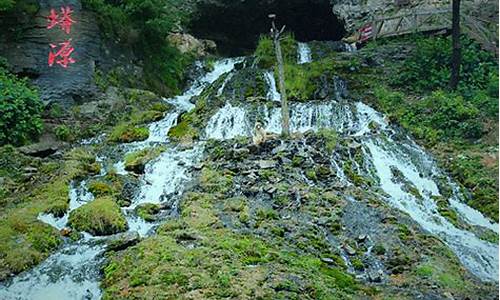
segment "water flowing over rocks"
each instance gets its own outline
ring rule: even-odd
[[[73,242],[70,231],[62,248],[37,267],[1,284],[0,299],[43,299],[47,294],[56,298],[99,299],[102,295],[99,270],[106,250],[117,262],[126,253],[137,259],[144,259],[136,251],[150,241],[159,254],[166,243],[180,251],[200,251],[212,247],[210,234],[224,230],[224,236],[241,235],[277,244],[310,259],[314,270],[334,275],[348,283],[355,281],[382,289],[389,294],[403,292],[411,298],[441,299],[449,292],[428,278],[411,281],[407,286],[394,286],[393,281],[432,263],[460,280],[467,279],[468,290],[458,292],[469,298],[472,291],[485,299],[494,299],[493,291],[498,279],[498,245],[481,238],[473,227],[498,234],[498,226],[464,203],[464,196],[428,153],[400,129],[388,123],[386,117],[358,99],[350,99],[346,82],[337,76],[325,79],[325,97],[290,103],[290,125],[293,135],[289,138],[281,138],[281,113],[273,73],[253,67],[248,57],[217,60],[212,71],[198,76],[182,95],[163,101],[171,106],[162,119],[150,123],[148,139],[138,142],[114,144],[99,154],[100,173],[71,184],[69,211],[63,217],[41,214],[38,219],[60,230],[66,229],[69,213],[98,198],[91,191],[92,182],[106,179],[110,172],[121,187],[121,212],[127,221],[128,231],[114,236],[96,237],[77,232]],[[272,275],[262,281],[264,289],[296,296],[309,291],[312,283],[302,269],[308,267],[303,260],[300,270],[290,274],[285,264],[277,259],[282,253],[274,250],[267,256],[258,257],[262,247],[252,240],[252,250],[241,273],[259,270],[262,265],[268,266]],[[158,155],[144,164],[144,173],[134,174],[126,169],[127,154],[162,146]],[[449,203],[458,211],[463,227],[453,223],[439,212],[435,198],[443,195],[442,186],[452,187]],[[262,122],[270,138],[258,147],[250,141],[256,121]],[[246,240],[215,245],[216,253],[234,245],[236,254],[245,246]],[[315,57],[304,54],[299,61],[307,64]],[[179,252],[178,260],[182,261],[185,252]],[[159,235],[160,244],[150,240]],[[207,254],[202,262],[212,262]],[[174,259],[165,256],[164,264]],[[102,138],[93,142],[102,145]],[[111,289],[103,291],[112,295]]]

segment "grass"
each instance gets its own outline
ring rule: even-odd
[[[68,224],[71,227],[79,231],[84,231],[94,235],[108,235],[126,231],[127,227],[127,222],[122,213],[120,208],[113,198],[109,197],[101,197],[72,211],[69,217]]]

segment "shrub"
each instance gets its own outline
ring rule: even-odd
[[[70,128],[65,125],[60,125],[56,127],[54,131],[57,138],[62,141],[70,141],[71,137],[71,132]]]
[[[447,88],[450,78],[452,45],[450,36],[445,38],[419,38],[416,43],[416,49],[409,58],[405,60],[402,71],[393,81],[393,85],[405,86],[416,91],[423,91]],[[498,77],[498,73],[496,60],[492,54],[481,50],[480,45],[465,37],[461,39],[462,52],[461,79],[459,89],[464,92],[475,89],[483,89],[487,88],[495,73]]]
[[[0,67],[0,144],[4,144],[23,145],[37,138],[42,130],[42,125],[41,114],[43,105],[39,98],[37,91],[29,86],[27,80],[18,78]]]

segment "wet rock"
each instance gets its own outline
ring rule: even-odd
[[[54,141],[42,141],[42,142],[25,146],[18,149],[24,154],[30,156],[45,158],[55,153],[62,147],[62,143]]]
[[[275,168],[277,163],[275,162],[277,161],[267,160],[261,160],[257,162],[257,163],[260,169],[268,169]]]
[[[195,164],[193,167],[193,169],[199,171],[203,169],[204,165],[203,163],[198,163],[200,164]]]
[[[357,239],[359,242],[364,242],[366,240],[367,236],[364,234],[362,234],[358,236]]]
[[[231,153],[232,159],[240,161],[246,159],[249,155],[250,154],[250,150],[247,148],[242,148],[238,149],[234,149]]]
[[[369,271],[368,273],[368,277],[371,282],[379,283],[382,282],[383,271],[382,270],[378,270],[376,271]]]
[[[71,228],[64,228],[60,230],[60,234],[65,237],[71,236],[69,235],[73,232]]]
[[[356,255],[356,250],[349,245],[348,244],[344,244],[343,249],[344,247],[344,249],[348,255],[352,256]]]
[[[332,258],[324,257],[320,259],[322,260],[321,261],[328,264],[332,265],[336,263],[335,262]]]
[[[140,236],[137,232],[133,231],[135,232],[127,232],[120,234],[115,235],[110,237],[107,242],[107,247],[106,251],[120,251],[132,246],[136,244],[140,241]]]

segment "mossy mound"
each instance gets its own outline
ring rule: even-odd
[[[143,127],[135,126],[131,124],[124,124],[117,125],[110,134],[108,140],[112,142],[119,142],[128,143],[136,141],[141,141],[146,140],[149,136],[149,130],[147,127]]]
[[[147,221],[151,222],[156,220],[156,215],[160,212],[161,208],[160,205],[156,204],[147,203],[145,204],[139,205],[136,209],[136,211],[137,215]]]
[[[68,224],[73,228],[80,231],[84,231],[96,236],[115,234],[121,232],[126,231],[128,226],[125,218],[122,213],[120,208],[113,198],[109,197],[100,197],[90,203],[86,204],[72,212],[69,217]]]
[[[155,147],[153,148],[149,148],[134,152],[126,155],[125,160],[125,170],[130,171],[140,174],[144,173],[145,165],[150,161],[158,157],[165,149],[164,147]]]

